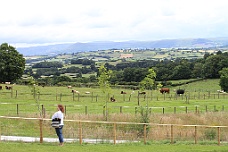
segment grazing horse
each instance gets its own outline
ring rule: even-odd
[[[168,88],[162,88],[160,89],[160,93],[163,93],[161,94],[166,93],[170,93],[170,89]]]

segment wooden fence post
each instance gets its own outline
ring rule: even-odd
[[[62,99],[62,93],[60,93],[60,102]]]
[[[116,123],[114,123],[113,126],[113,132],[114,140],[113,138],[114,144],[116,144],[116,135],[117,137],[116,130]]]
[[[173,140],[174,137],[173,132],[173,125],[171,125],[171,143],[172,145],[174,141]]]
[[[43,119],[39,119],[40,133],[40,143],[43,143]]]
[[[17,106],[17,117],[19,114],[19,105],[17,104],[16,108]]]
[[[13,96],[13,89],[11,89],[11,99]]]
[[[79,140],[80,146],[82,143],[82,125],[80,120],[79,122]]]
[[[74,90],[72,95],[73,101],[75,100],[74,97]]]
[[[85,106],[85,113],[87,116],[88,112],[88,108],[89,107]]]
[[[195,126],[195,144],[197,144],[197,126]]]
[[[146,144],[146,139],[147,133],[145,132],[147,132],[146,128],[146,124],[144,124],[144,144]]]
[[[15,98],[17,98],[18,94],[17,90],[16,89],[16,94]]]
[[[92,101],[93,103],[93,92],[91,93]]]
[[[220,145],[220,127],[218,127],[218,145]]]
[[[195,106],[195,112],[197,115],[198,108],[199,107]]]
[[[103,114],[104,118],[106,114],[105,109],[106,111],[106,106],[103,106]]]

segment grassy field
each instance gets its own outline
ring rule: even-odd
[[[155,152],[207,152],[227,152],[228,150],[228,146],[206,145],[193,145],[179,144],[175,145],[165,144],[150,144],[146,145],[140,144],[122,144],[118,145],[102,144],[89,144],[85,145],[73,144],[66,144],[62,147],[57,146],[57,144],[49,143],[40,144],[38,143],[24,143],[20,142],[18,143],[10,142],[4,143],[6,142],[1,142],[0,144],[1,152],[10,152],[14,151],[19,152],[30,152],[28,151],[38,152],[51,151],[60,152],[64,151],[69,152],[91,152],[91,151],[95,152],[99,151],[100,152],[139,152],[137,151],[144,152],[152,151]]]
[[[66,114],[76,113],[85,114],[102,114],[104,106],[106,106],[106,101],[107,101],[109,113],[129,113],[133,114],[137,111],[136,107],[149,107],[150,112],[155,113],[179,113],[194,112],[197,110],[198,112],[217,111],[228,111],[227,102],[228,94],[220,94],[216,91],[220,89],[217,78],[216,80],[205,80],[187,84],[179,87],[186,90],[186,93],[182,96],[177,96],[174,91],[177,87],[170,88],[170,94],[162,94],[157,90],[146,90],[147,94],[145,95],[139,95],[137,90],[134,91],[129,89],[124,88],[124,86],[113,89],[110,94],[104,95],[99,88],[72,87],[72,89],[78,90],[81,94],[74,94],[65,86],[42,87],[40,86],[33,88],[29,88],[28,86],[20,85],[14,85],[12,90],[0,90],[0,103],[1,104],[0,111],[0,115],[13,115],[18,114],[18,110],[21,117],[24,114],[37,113],[37,105],[43,105],[47,113],[52,113],[56,104],[61,103],[67,107]],[[117,102],[110,102],[109,98],[114,97]],[[33,94],[32,92],[34,88],[40,94]],[[120,94],[121,89],[128,94]],[[85,92],[90,92],[90,94],[85,94]],[[171,83],[179,83],[174,81]]]
[[[206,80],[187,84],[181,87],[186,90],[185,96],[176,96],[173,90],[180,88],[178,87],[169,88],[172,90],[169,94],[162,94],[157,90],[146,90],[146,95],[138,95],[137,91],[133,92],[133,90],[128,89],[123,86],[114,88],[110,94],[105,96],[99,88],[74,87],[69,90],[66,86],[38,87],[32,88],[22,85],[14,85],[12,90],[0,90],[0,115],[9,116],[14,116],[35,118],[39,118],[41,113],[46,118],[50,118],[52,114],[56,111],[56,105],[60,103],[64,105],[66,109],[65,116],[66,116],[66,127],[64,133],[67,138],[78,138],[78,123],[67,122],[67,120],[79,120],[102,121],[106,119],[112,122],[139,122],[146,117],[141,115],[142,109],[145,114],[146,108],[149,112],[148,119],[150,123],[161,124],[199,125],[220,126],[228,126],[228,119],[227,94],[220,94],[216,91],[219,90],[218,80]],[[4,133],[4,135],[39,136],[39,128],[37,120],[26,121],[28,120],[0,119],[1,129]],[[83,138],[113,138],[111,132],[113,132],[113,123],[111,125],[103,123],[83,123]],[[134,140],[139,138],[135,135],[141,131],[141,126],[133,125],[124,125],[118,124],[117,129],[118,139],[129,139]],[[152,129],[148,132],[148,141],[155,140],[170,140],[170,126],[151,126]],[[194,141],[194,127],[174,127],[175,137],[174,135],[175,145],[179,145],[177,141]],[[199,135],[199,142],[207,140],[210,140],[216,143],[217,136],[217,132],[216,128],[199,127],[197,131]],[[51,129],[49,122],[44,122],[44,137],[56,137],[52,127]],[[221,128],[221,141],[228,141],[227,128]],[[81,94],[72,94],[71,89],[77,89]],[[108,100],[111,96],[115,96],[116,102],[111,102]],[[120,94],[121,89],[128,94]],[[136,145],[125,145],[122,147],[131,147]],[[32,94],[34,90],[41,94]],[[156,144],[147,145],[148,146],[161,146]],[[191,145],[191,147],[200,147],[200,145]],[[45,143],[49,147],[54,145]],[[85,94],[88,90],[91,94]],[[76,145],[69,144],[70,147]],[[34,146],[32,143],[27,145]],[[10,145],[15,143],[6,143]],[[179,83],[174,81],[173,83]],[[106,117],[106,112],[108,112]]]

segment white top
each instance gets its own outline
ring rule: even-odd
[[[55,112],[52,117],[52,119],[58,118],[61,119],[60,125],[64,125],[63,121],[64,117],[63,113],[59,110],[60,111]]]

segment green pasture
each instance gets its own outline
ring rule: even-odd
[[[69,89],[65,86],[47,86],[43,87],[39,86],[34,87],[30,87],[22,85],[14,85],[12,90],[6,90],[4,89],[0,91],[0,115],[23,115],[27,113],[36,113],[41,111],[41,109],[45,109],[46,114],[47,113],[55,111],[55,105],[60,103],[66,106],[66,114],[76,113],[87,114],[103,114],[105,108],[109,114],[116,113],[129,113],[133,114],[139,112],[140,107],[148,108],[150,113],[187,113],[191,112],[228,111],[227,102],[228,94],[222,94],[217,92],[219,89],[218,80],[207,80],[190,83],[180,87],[182,89],[186,90],[185,94],[181,96],[175,94],[174,90],[180,88],[178,87],[170,88],[170,94],[162,94],[157,90],[146,90],[146,95],[139,95],[137,90],[128,89],[123,86],[113,88],[109,94],[103,94],[99,88],[73,87]],[[80,94],[72,93],[72,88],[80,92]],[[109,97],[114,97],[117,102],[111,102]],[[127,94],[119,94],[123,90]],[[179,83],[175,81],[171,83]],[[35,89],[36,94],[33,93]],[[88,94],[85,92],[91,92]]]
[[[45,118],[49,119],[56,109],[57,104],[63,104],[65,107],[65,121],[66,127],[64,131],[65,137],[78,139],[79,135],[79,126],[78,122],[70,121],[66,120],[76,120],[105,121],[106,115],[109,121],[124,122],[139,122],[142,117],[140,114],[148,110],[151,123],[175,123],[182,122],[182,124],[189,124],[226,125],[228,108],[227,105],[228,94],[221,94],[216,91],[220,88],[218,84],[219,80],[207,80],[187,84],[180,87],[186,90],[185,94],[181,96],[177,96],[174,91],[177,87],[170,88],[170,94],[162,94],[157,90],[146,90],[146,95],[138,94],[138,90],[132,90],[127,87],[121,86],[115,86],[109,94],[103,94],[99,88],[74,87],[70,88],[66,86],[44,86],[46,87],[36,86],[30,87],[22,85],[13,84],[13,90],[0,90],[0,115],[4,116],[34,118],[38,118],[42,115]],[[174,145],[170,145],[170,127],[166,126],[152,126],[148,132],[150,135],[147,140],[147,144],[143,145],[143,137],[137,137],[138,132],[142,131],[142,125],[124,124],[126,125],[117,124],[117,138],[122,139],[142,141],[140,144],[133,143],[115,145],[116,147],[123,151],[135,151],[131,147],[140,147],[148,151],[155,147],[161,151],[166,151],[165,147],[174,151],[183,151],[187,148],[191,151],[204,151],[211,150],[215,147],[219,147],[221,151],[226,150],[227,132],[227,128],[221,128],[221,146],[216,146],[217,132],[216,128],[198,128],[198,143],[193,146],[194,140],[194,127],[181,127],[175,126],[174,141]],[[1,118],[0,124],[1,126],[1,135],[25,136],[38,137],[40,136],[39,120],[33,119],[29,120],[25,119],[5,118]],[[102,139],[113,139],[111,132],[113,132],[113,124],[100,123],[98,122],[89,123],[83,122],[83,138]],[[84,142],[82,146],[78,143],[67,143],[65,147],[68,152],[74,147],[86,147],[89,149],[82,149],[82,151],[91,151],[90,147],[97,146],[97,151],[111,151],[112,148],[104,149],[104,144],[87,145]],[[43,133],[44,137],[56,137],[54,130],[51,128],[49,120],[43,121]],[[55,147],[56,143],[46,143],[42,144],[34,143],[29,145],[28,149],[43,145],[43,150],[48,151],[50,147]],[[11,144],[17,147],[17,143],[5,142],[1,142],[0,148]],[[78,90],[81,94],[72,93],[72,89]],[[108,99],[113,96],[117,102],[112,102]],[[120,94],[121,90],[127,94]],[[110,148],[114,145],[109,144]],[[208,145],[212,148],[207,149]],[[180,83],[174,81],[171,83]],[[208,139],[211,139],[208,144]],[[88,94],[85,92],[91,92]]]

